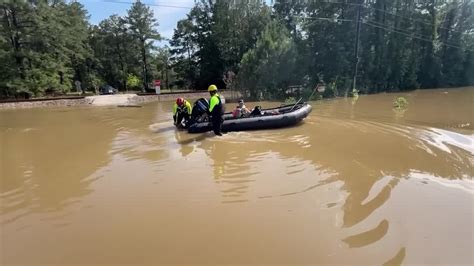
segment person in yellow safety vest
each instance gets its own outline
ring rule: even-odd
[[[209,113],[211,116],[212,126],[214,133],[218,136],[222,136],[221,129],[223,121],[222,114],[223,116],[224,110],[224,104],[221,98],[217,92],[217,87],[214,85],[210,85],[208,88],[208,92],[209,92],[211,97],[209,103]]]
[[[173,106],[173,115],[174,125],[178,127],[182,126],[182,121],[184,118],[185,125],[188,125],[187,124],[190,119],[192,111],[192,108],[190,103],[184,99],[180,97],[181,98],[177,98],[177,99]]]

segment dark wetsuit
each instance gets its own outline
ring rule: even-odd
[[[209,107],[209,111],[211,115],[211,118],[213,130],[216,135],[222,135],[221,133],[221,129],[223,121],[222,114],[223,116],[224,110],[224,105],[219,95],[217,93],[212,96],[211,97]]]

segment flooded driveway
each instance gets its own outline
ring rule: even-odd
[[[473,179],[474,145],[474,88],[447,90],[424,90],[398,94],[383,94],[313,102],[313,111],[303,124],[288,129],[230,133],[218,139],[211,133],[192,135],[174,129],[170,112],[172,103],[151,103],[141,108],[79,107],[64,109],[13,110],[0,112],[0,201],[0,265],[50,265],[225,264],[395,264],[473,264],[474,183]],[[392,101],[399,96],[405,96],[409,103],[407,110],[392,110]]]

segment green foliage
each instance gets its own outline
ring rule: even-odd
[[[89,44],[94,52],[95,56],[94,60],[91,60],[90,64],[95,70],[101,76],[105,83],[109,84],[116,88],[122,89],[126,89],[127,85],[126,81],[128,73],[132,73],[135,75],[139,75],[142,68],[139,61],[139,45],[131,36],[125,19],[116,15],[113,15],[108,18],[100,22],[98,26],[94,26],[91,30],[91,36],[89,40]]]
[[[89,89],[91,91],[95,91],[93,92],[98,93],[99,88],[104,82],[99,76],[94,73],[91,74],[87,76],[82,85],[83,85],[85,89]]]
[[[408,100],[404,97],[398,97],[394,100],[393,105],[393,107],[396,109],[406,109],[408,105]]]
[[[40,96],[46,94],[53,94],[64,93],[70,90],[76,81],[81,81],[83,88],[96,90],[101,85],[106,83],[118,88],[127,89],[127,73],[144,76],[148,82],[152,80],[154,72],[150,70],[153,46],[151,40],[159,39],[159,35],[155,29],[157,25],[151,9],[139,1],[133,4],[126,17],[121,17],[114,15],[95,26],[90,26],[88,22],[88,16],[82,5],[76,1],[57,0],[53,1],[30,1],[22,0],[14,1],[8,0],[0,3],[0,71],[0,97],[5,98],[23,95]],[[144,81],[144,86],[148,83]]]
[[[135,89],[139,88],[140,84],[140,79],[136,76],[132,74],[128,74],[127,81],[127,87],[130,89]]]
[[[350,94],[351,97],[358,98],[359,96],[359,91],[357,90],[352,90]]]
[[[154,56],[153,63],[156,67],[154,76],[163,81],[161,87],[166,90],[170,90],[177,85],[176,74],[175,70],[172,65],[171,58],[171,53],[169,47],[165,46],[166,47],[158,48],[157,52]],[[183,88],[183,86],[180,87]]]
[[[140,62],[142,69],[143,88],[147,91],[149,82],[151,82],[152,78],[150,74],[149,56],[150,50],[154,49],[153,44],[150,40],[157,40],[162,39],[155,28],[159,25],[154,16],[152,9],[140,1],[136,1],[128,11],[126,21],[129,27],[128,29],[132,39],[134,41],[138,44],[139,50],[139,54],[141,55]]]
[[[316,92],[314,88],[304,88],[301,94],[301,98],[302,97],[304,101],[311,101],[318,100],[322,99],[322,95],[317,91]]]
[[[335,81],[328,84],[325,89],[321,94],[323,98],[333,98],[339,96],[339,91],[338,93],[336,81]]]
[[[289,97],[285,99],[284,104],[289,104],[287,105],[291,104],[294,104],[298,101],[293,97]]]
[[[240,67],[240,71],[237,76],[237,86],[241,92],[252,98],[257,98],[259,94],[263,94],[265,98],[283,98],[288,87],[292,82],[292,72],[295,66],[295,49],[294,44],[287,30],[278,21],[274,21],[268,24],[257,41],[255,48],[251,49],[243,55]]]
[[[195,26],[190,18],[178,21],[172,40],[169,41],[173,48],[170,50],[171,54],[168,58],[169,63],[174,65],[175,70],[181,79],[182,84],[187,88],[191,88],[197,86],[198,76],[198,59],[196,53],[198,45],[196,38],[196,30]]]
[[[176,82],[190,88],[206,88],[209,83],[216,83],[221,88],[235,85],[251,97],[286,98],[285,90],[291,85],[301,85],[307,89],[320,82],[335,82],[323,93],[323,97],[334,97],[340,95],[351,95],[354,57],[353,50],[355,34],[353,22],[341,21],[337,19],[354,20],[358,6],[314,1],[274,1],[273,11],[261,0],[226,1],[222,0],[213,1],[199,0],[186,18],[178,22],[171,44],[171,54],[166,56],[162,53],[151,60],[157,67],[157,72],[153,73],[154,68],[148,69],[151,47],[143,48],[145,38],[153,39],[157,33],[152,30],[155,24],[146,6],[138,2],[133,5],[126,19],[128,27],[125,36],[129,36],[132,40],[119,42],[123,44],[123,51],[134,51],[138,57],[120,60],[126,63],[124,69],[108,64],[114,74],[109,76],[125,78],[125,73],[138,73],[144,69],[142,75],[145,87],[150,73],[168,81],[175,79],[174,74],[169,78],[170,73],[177,73]],[[472,76],[474,40],[472,33],[474,22],[472,1],[394,0],[375,0],[367,3],[361,20],[365,22],[361,32],[358,89],[364,92],[396,91],[443,86],[458,86],[474,84]],[[300,19],[305,16],[331,18],[335,20]],[[227,73],[237,73],[236,82],[229,82]],[[268,30],[277,24],[279,29]],[[122,58],[131,53],[124,52]]]
[[[242,92],[254,98],[285,98],[285,87],[298,84],[308,89],[321,82],[335,83],[321,95],[326,98],[347,95],[357,96],[358,92],[373,93],[384,91],[398,91],[445,86],[473,85],[473,61],[474,37],[471,30],[474,26],[473,3],[469,1],[397,0],[393,1],[383,0],[369,1],[362,15],[363,22],[360,39],[360,57],[357,93],[352,93],[352,83],[354,60],[355,23],[346,20],[355,20],[358,6],[340,3],[294,1],[278,0],[274,1],[272,16],[268,18],[268,10],[261,1],[245,1],[239,2],[219,1],[199,1],[186,19],[179,23],[172,42],[173,60],[179,76],[198,88],[209,82],[222,82],[222,74],[230,70],[237,74],[237,85]],[[285,37],[292,41],[290,64],[287,57],[273,57],[281,47],[268,45],[271,43],[285,43]],[[270,24],[277,23],[286,30],[282,38],[274,37],[264,30]],[[277,69],[282,65],[289,65],[283,73]],[[256,35],[246,28],[256,28]],[[329,18],[333,20],[315,19],[311,17]]]
[[[51,1],[4,0],[0,6],[0,98],[23,95],[37,96],[70,91],[76,81],[80,81],[85,89],[96,89],[105,83],[125,91],[130,85],[127,75],[137,76],[141,82],[140,88],[146,89],[153,79],[161,79],[167,89],[176,86],[203,90],[212,82],[220,88],[237,88],[252,98],[288,98],[287,89],[302,86],[302,94],[309,97],[315,85],[321,83],[329,84],[324,93],[316,93],[313,98],[351,95],[354,63],[355,22],[358,6],[343,2],[274,0],[271,8],[262,0],[243,0],[239,1],[217,0],[197,0],[185,19],[178,22],[169,47],[158,49],[152,44],[161,38],[156,29],[158,24],[152,10],[145,2],[133,1],[125,16],[113,15],[96,25],[89,25],[87,13],[78,1],[55,0]],[[357,89],[363,93],[391,92],[423,88],[464,86],[474,85],[474,2],[466,0],[374,0],[365,2],[362,14],[362,25],[360,34],[359,73],[357,79]]]
[[[46,93],[57,92],[63,93],[69,90],[72,86],[76,73],[86,58],[90,56],[90,52],[87,48],[87,28],[86,13],[81,4],[74,2],[69,4],[62,1],[55,1],[55,5],[42,0],[37,3],[22,1],[5,1],[0,7],[1,16],[0,33],[0,58],[2,62],[0,88],[0,96],[5,97],[15,97],[15,95],[24,94],[39,96]]]
[[[171,61],[178,74],[187,87],[200,88],[206,88],[210,83],[214,83],[220,88],[225,88],[227,84],[223,77],[228,73],[238,71],[243,54],[255,45],[257,39],[265,26],[271,19],[271,9],[261,0],[251,0],[233,1],[221,0],[213,1],[199,0],[186,19],[179,21],[175,30],[173,38],[170,42],[172,56]]]

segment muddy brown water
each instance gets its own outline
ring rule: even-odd
[[[302,124],[287,129],[230,133],[218,139],[212,133],[193,135],[173,129],[170,116],[171,102],[146,104],[143,108],[85,107],[0,111],[1,175],[0,179],[1,265],[49,265],[226,264],[377,264],[473,264],[474,136],[474,88],[461,89],[416,91],[408,93],[362,96],[357,99],[339,99],[312,103],[314,110]],[[408,110],[394,111],[391,103],[398,96],[404,96],[409,100]]]

